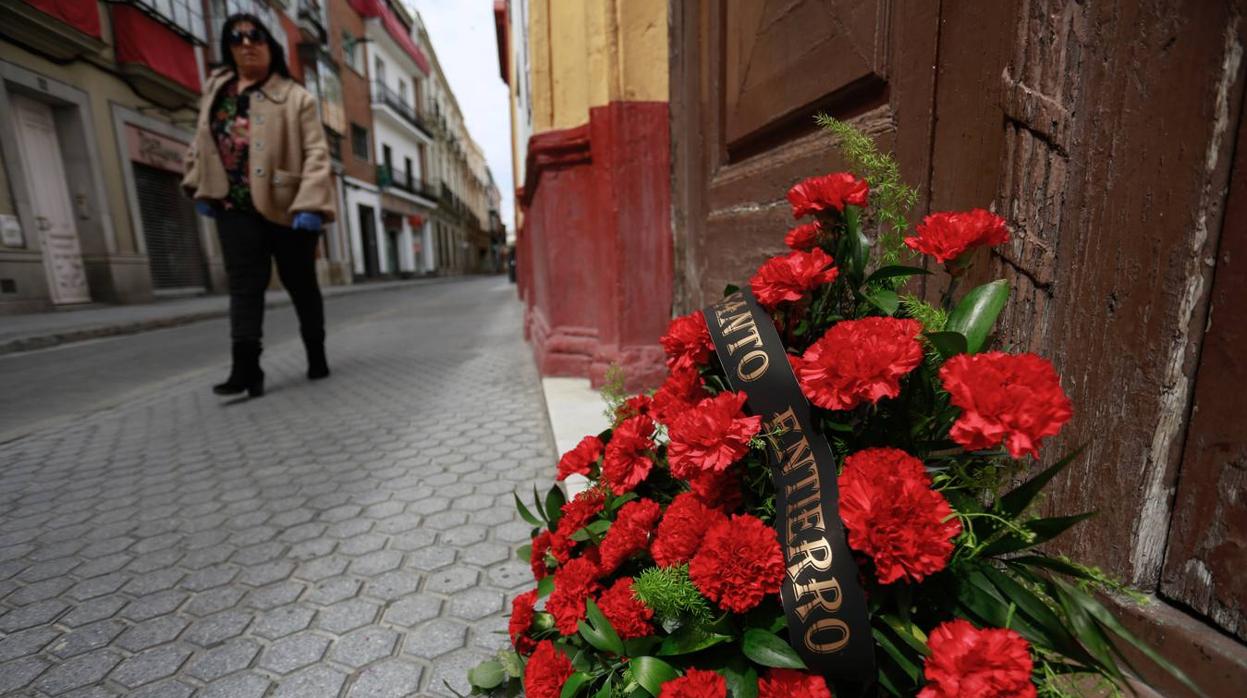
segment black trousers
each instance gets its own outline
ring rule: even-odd
[[[229,283],[231,335],[233,341],[257,341],[261,340],[266,290],[270,280],[272,264],[275,260],[280,281],[290,295],[299,320],[301,333],[305,341],[318,342],[324,340],[324,317],[323,302],[315,273],[315,254],[319,233],[293,229],[273,223],[254,212],[221,211],[217,223]]]

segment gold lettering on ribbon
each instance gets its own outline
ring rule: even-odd
[[[832,613],[839,610],[843,601],[840,581],[833,576],[826,576],[833,564],[833,548],[826,538],[822,504],[822,489],[816,461],[808,439],[802,432],[802,428],[793,408],[789,407],[771,418],[769,428],[781,431],[781,438],[789,441],[782,447],[780,467],[780,484],[786,493],[786,505],[788,578],[795,602],[795,612],[802,623],[807,623],[813,610]],[[804,629],[803,640],[806,648],[812,652],[823,654],[835,652],[847,646],[851,634],[847,623],[838,618],[825,616],[816,619]]]
[[[851,634],[848,624],[842,619],[827,615],[839,611],[844,600],[840,579],[828,575],[833,565],[833,547],[826,537],[822,485],[815,456],[793,407],[789,406],[769,419],[768,428],[779,433],[780,450],[776,485],[783,488],[785,502],[787,578],[793,595],[795,614],[803,626],[802,641],[808,651],[820,654],[834,653],[849,645]],[[738,291],[713,307],[716,324],[726,344],[728,357],[736,361],[735,373],[743,382],[753,382],[763,377],[769,369],[771,356],[765,349],[755,318],[742,294]],[[816,610],[822,612],[820,616],[811,617]]]

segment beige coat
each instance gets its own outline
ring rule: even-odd
[[[249,109],[250,122],[249,179],[253,203],[257,211],[270,221],[289,226],[295,213],[306,211],[320,213],[326,223],[335,218],[334,194],[327,142],[313,96],[301,86],[274,73],[252,96]],[[233,73],[223,68],[214,72],[208,80],[201,101],[195,137],[186,157],[187,167],[182,186],[195,199],[218,200],[226,198],[229,187],[228,179],[210,128],[210,111],[219,90],[233,77]]]

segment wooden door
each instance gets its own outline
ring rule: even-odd
[[[91,300],[88,287],[53,114],[48,105],[14,94],[13,103],[19,145],[27,174],[39,242],[48,279],[51,300],[57,304],[85,303]]]
[[[938,3],[885,0],[840,3],[833,0],[707,0],[673,5],[672,104],[677,283],[676,306],[685,311],[715,299],[726,285],[743,283],[764,258],[782,248],[783,234],[793,222],[784,197],[788,188],[803,178],[842,167],[830,139],[817,131],[812,117],[820,111],[855,120],[886,148],[894,150],[905,172],[923,186],[928,170],[938,28]]]

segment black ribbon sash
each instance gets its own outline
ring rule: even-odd
[[[789,641],[811,670],[835,681],[869,686],[875,679],[874,646],[864,592],[858,582],[858,571],[846,540],[839,512],[836,460],[825,438],[814,429],[809,405],[800,388],[771,317],[746,288],[703,310],[717,354],[733,389],[745,392],[752,413],[762,416],[766,431],[783,430],[775,439],[777,449],[768,449],[776,491],[775,523],[787,567],[781,595],[789,630]]]

